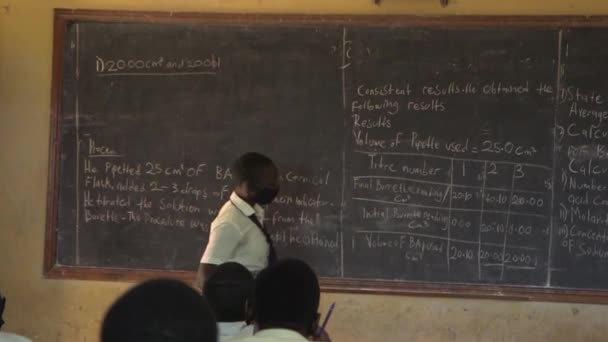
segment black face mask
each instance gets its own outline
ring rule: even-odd
[[[279,190],[278,186],[277,188],[263,188],[257,191],[255,196],[253,200],[254,200],[254,202],[260,205],[265,205],[269,204],[274,200],[277,195],[279,191]]]

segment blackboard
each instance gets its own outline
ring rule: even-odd
[[[608,50],[602,42],[608,33],[601,20],[574,18],[453,18],[290,16],[250,16],[57,10],[55,17],[55,42],[47,236],[45,267],[47,276],[102,279],[139,279],[166,274],[191,280],[209,233],[209,224],[230,192],[230,165],[237,156],[252,149],[269,155],[280,167],[282,192],[267,209],[267,223],[281,256],[299,257],[309,262],[323,279],[324,289],[332,290],[490,296],[525,299],[602,302],[608,288],[608,194],[608,167],[606,86],[602,82]]]

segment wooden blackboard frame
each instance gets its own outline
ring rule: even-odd
[[[45,277],[53,279],[67,279],[121,281],[137,281],[159,277],[168,277],[190,282],[194,279],[194,272],[114,268],[82,267],[60,265],[56,263],[57,249],[57,236],[60,145],[62,118],[62,83],[64,50],[67,22],[74,21],[169,23],[209,23],[237,25],[262,24],[332,25],[341,24],[364,26],[403,27],[535,27],[539,28],[608,27],[608,16],[427,16],[387,15],[378,16],[364,15],[347,16],[341,15],[250,14],[163,12],[136,12],[128,11],[55,9],[54,17],[51,103],[47,201],[47,209],[43,271]],[[321,284],[323,290],[329,292],[364,293],[431,296],[442,296],[532,301],[545,301],[608,304],[608,290],[590,290],[552,289],[541,287],[442,284],[436,283],[323,278]]]

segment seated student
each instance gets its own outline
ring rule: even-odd
[[[292,259],[284,259],[260,272],[256,279],[254,294],[253,318],[257,331],[254,336],[239,340],[239,342],[255,342],[308,341],[308,339],[316,339],[319,319],[318,309],[320,300],[320,289],[317,277],[313,270],[303,261]],[[323,341],[329,341],[329,337],[325,334]]]
[[[102,325],[101,342],[217,342],[217,326],[212,312],[205,299],[198,294],[194,289],[176,280],[160,279],[145,282],[131,289],[114,303],[106,314]]]
[[[254,285],[254,279],[250,271],[241,264],[233,262],[230,262],[219,265],[211,275],[205,282],[203,288],[203,295],[209,303],[213,311],[218,322],[219,334],[219,342],[233,341],[239,338],[245,337],[253,335],[253,326],[246,323],[246,309],[247,303],[251,304]]]
[[[0,342],[31,342],[30,340],[24,337],[9,333],[1,332],[0,330]],[[0,296],[0,329],[1,329],[4,323],[3,316],[4,311],[6,302],[6,298],[4,298],[1,294]]]

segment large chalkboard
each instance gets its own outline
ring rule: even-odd
[[[608,50],[603,43],[608,34],[600,23],[571,18],[543,19],[542,25],[532,18],[491,19],[472,18],[432,19],[409,18],[186,15],[186,14],[56,11],[52,130],[46,260],[47,275],[81,278],[129,279],[171,274],[186,279],[191,278],[208,238],[210,222],[231,191],[230,163],[241,153],[255,149],[275,159],[281,171],[282,194],[267,209],[267,222],[281,256],[298,257],[312,263],[327,289],[446,294],[466,294],[554,300],[603,301],[608,287],[608,174],[607,86],[603,84]]]

